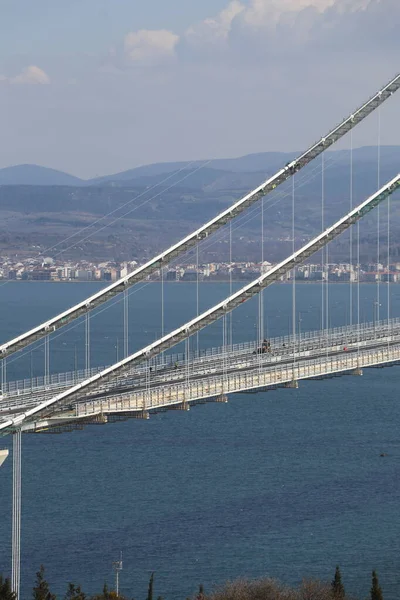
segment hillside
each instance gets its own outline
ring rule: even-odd
[[[58,185],[67,185],[74,186],[83,185],[84,181],[79,178],[57,170],[35,165],[26,164],[7,167],[0,170],[0,185],[47,185],[51,186]]]
[[[131,185],[133,181],[139,181],[145,184],[160,181],[175,172],[177,176],[184,177],[188,173],[200,170],[204,174],[216,172],[209,177],[218,178],[218,174],[248,174],[273,173],[297,156],[300,152],[266,152],[262,153],[251,154],[236,158],[224,159],[209,159],[181,162],[158,163],[137,167],[126,171],[85,180],[61,171],[41,166],[28,164],[8,167],[0,169],[0,185],[24,185],[97,186],[105,184]],[[354,161],[365,164],[370,163],[376,166],[377,151],[376,147],[363,147],[354,150]],[[382,163],[387,164],[395,162],[400,163],[400,146],[383,146],[381,150]],[[349,164],[349,150],[326,152],[327,161],[333,160],[338,164]]]
[[[31,183],[0,185],[0,253],[22,252],[27,256],[57,244],[57,253],[61,251],[64,258],[81,256],[90,259],[141,259],[161,250],[215,215],[277,170],[277,153],[271,153],[270,160],[263,170],[251,170],[250,165],[258,166],[261,154],[244,157],[232,166],[236,171],[207,167],[186,169],[178,173],[146,172],[132,178],[132,170],[118,180],[105,180],[96,183],[79,180],[77,185],[59,183],[64,175],[69,182],[72,176],[40,168],[35,172],[48,182],[54,176],[58,183],[35,185]],[[321,184],[320,159],[297,175],[295,180],[296,208],[296,236],[298,244],[321,230]],[[290,181],[265,200],[266,256],[271,260],[278,260],[291,246],[291,185]],[[348,210],[350,182],[349,152],[330,152],[326,158],[326,200],[325,223],[333,222]],[[234,226],[234,253],[237,258],[257,260],[260,254],[260,209],[254,207],[237,220]],[[362,199],[377,189],[377,148],[361,148],[354,153],[354,202]],[[385,181],[397,174],[400,161],[400,147],[384,147],[382,151],[381,182]],[[373,260],[375,253],[376,224],[373,214],[361,225],[363,257]],[[400,207],[393,201],[391,215],[393,251],[397,253],[400,237]],[[219,236],[204,254],[204,259],[213,260],[227,256],[227,241]],[[332,248],[333,253],[344,261],[348,252],[348,243],[340,240]],[[95,221],[96,225],[64,243],[63,241]],[[239,171],[240,164],[245,164],[250,170]],[[226,166],[229,161],[215,161],[222,166]],[[21,166],[22,174],[26,178],[26,166]]]

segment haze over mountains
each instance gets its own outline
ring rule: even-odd
[[[142,178],[155,178],[177,171],[187,171],[201,169],[204,174],[211,169],[212,177],[217,178],[217,171],[221,177],[223,173],[255,173],[259,172],[272,173],[300,154],[297,152],[264,152],[266,153],[249,154],[238,158],[188,161],[149,164],[121,172],[85,180],[61,171],[37,165],[27,164],[12,166],[0,169],[0,185],[61,185],[82,186],[99,185],[113,183],[123,185]],[[376,147],[361,147],[354,150],[353,157],[355,162],[370,163],[376,163],[377,151]],[[400,163],[400,146],[382,146],[381,151],[381,159],[384,164],[394,162]],[[349,150],[327,152],[326,156],[334,156],[338,165],[349,161]]]
[[[86,181],[59,171],[33,165],[18,165],[0,170],[0,252],[33,255],[57,245],[57,255],[66,259],[79,257],[96,260],[142,260],[163,249],[211,218],[281,168],[297,154],[268,152],[231,159],[153,164]],[[317,159],[295,177],[296,237],[298,244],[319,232],[321,227],[321,159]],[[287,182],[265,200],[266,237],[265,244],[266,258],[272,261],[280,259],[291,247],[291,182]],[[348,211],[350,192],[350,151],[332,151],[325,155],[325,223],[330,223]],[[258,260],[260,253],[260,209],[259,204],[234,221],[234,251],[237,260]],[[353,176],[354,202],[360,201],[377,189],[378,177],[377,147],[365,147],[354,150]],[[381,147],[380,180],[382,184],[399,173],[400,146]],[[376,232],[375,217],[370,215],[362,225],[362,251],[367,259],[374,255]],[[227,247],[223,232],[208,249],[203,258],[209,262],[226,258]],[[393,201],[391,217],[393,253],[400,247],[400,207]],[[333,247],[337,258],[345,260],[348,246],[339,240]]]

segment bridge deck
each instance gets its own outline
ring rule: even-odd
[[[230,346],[212,348],[190,354],[188,363],[183,353],[160,356],[146,364],[138,365],[122,377],[116,378],[112,384],[107,383],[107,390],[126,386],[137,387],[147,381],[150,368],[151,385],[185,379],[188,375],[195,376],[219,372],[227,361],[230,370],[245,359],[252,361],[259,345],[255,340]],[[389,333],[394,336],[400,335],[400,319],[392,319],[388,322],[366,323],[359,328],[347,326],[320,331],[304,332],[296,337],[286,336],[269,339],[270,349],[262,358],[268,362],[282,362],[293,356],[294,351],[298,356],[318,354],[321,348],[328,348],[328,353],[341,346],[356,344],[361,346],[385,339]],[[27,380],[11,381],[3,386],[3,392],[0,402],[0,414],[32,406],[44,399],[70,387],[105,368],[99,367],[88,371],[69,372],[54,374],[47,381],[44,377]],[[100,394],[104,391],[99,387]]]
[[[258,353],[255,343],[242,344],[240,349],[221,348],[205,356],[193,356],[189,364],[176,369],[168,365],[151,372],[147,369],[136,370],[130,377],[122,378],[113,384],[108,383],[94,393],[81,397],[72,405],[56,409],[46,418],[40,418],[35,422],[25,424],[23,430],[32,432],[57,431],[88,423],[102,423],[128,417],[147,418],[151,412],[175,408],[188,410],[191,404],[212,400],[225,401],[227,395],[240,392],[252,392],[279,387],[293,387],[298,380],[323,378],[347,374],[361,374],[361,368],[390,365],[400,361],[400,322],[396,319],[388,323],[370,324],[360,328],[348,328],[319,332],[294,340],[290,338],[279,346],[274,343],[281,339],[271,340],[271,352]],[[1,404],[3,410],[11,411]]]

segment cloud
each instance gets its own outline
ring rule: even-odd
[[[34,84],[45,85],[50,84],[50,79],[48,75],[40,68],[34,65],[32,65],[23,69],[21,73],[13,77],[6,77],[0,74],[0,82],[3,82],[11,84]]]
[[[236,17],[245,11],[245,6],[238,0],[233,0],[215,17],[206,19],[199,24],[189,27],[185,33],[185,38],[188,43],[196,45],[213,44],[226,41],[231,30],[232,24]]]
[[[321,56],[325,52],[331,56],[336,51],[342,54],[349,52],[351,56],[360,51],[368,51],[369,46],[379,40],[381,55],[390,43],[396,45],[398,37],[393,18],[388,24],[387,17],[388,11],[400,17],[400,0],[246,0],[227,0],[225,8],[218,13],[190,26],[181,36],[170,30],[139,30],[128,33],[124,40],[123,52],[118,51],[108,56],[104,68],[124,70],[128,66],[171,65],[171,71],[181,63],[186,65],[192,63],[216,64],[224,62],[234,67],[246,63],[267,65],[282,62],[306,60],[316,64],[321,62]]]
[[[281,21],[290,22],[291,17],[307,9],[311,9],[317,13],[323,13],[326,9],[331,7],[335,4],[335,0],[252,0],[249,6],[243,13],[243,22],[249,27],[258,29],[263,28],[273,29],[278,26]]]
[[[131,32],[127,34],[124,40],[124,49],[126,58],[133,64],[144,65],[151,65],[160,63],[175,56],[175,50],[179,40],[179,36],[172,32],[167,30],[140,30],[135,32]]]

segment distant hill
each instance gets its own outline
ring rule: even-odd
[[[89,185],[113,182],[132,182],[133,180],[145,177],[149,178],[168,175],[169,173],[181,171],[182,176],[186,170],[196,170],[204,165],[203,169],[239,173],[256,172],[278,168],[295,157],[297,153],[268,152],[263,153],[252,154],[241,157],[229,159],[207,159],[195,161],[156,163],[139,167],[118,173],[97,178],[88,181]]]
[[[83,180],[79,178],[60,171],[45,167],[29,164],[23,164],[0,169],[0,185],[48,185],[52,186],[57,185],[77,186],[86,184]]]
[[[81,186],[129,186],[149,187],[159,183],[171,174],[176,173],[167,181],[166,186],[184,180],[184,187],[202,187],[211,185],[216,181],[219,188],[224,187],[224,179],[228,187],[237,186],[252,184],[256,175],[258,184],[266,177],[272,174],[296,157],[301,152],[265,152],[263,153],[251,154],[236,158],[194,161],[157,163],[143,166],[117,173],[87,180],[84,180],[60,171],[35,165],[19,165],[0,169],[0,185]],[[354,150],[354,164],[366,165],[371,164],[373,168],[377,163],[377,147],[362,147]],[[384,165],[400,164],[400,146],[381,146],[381,161]],[[333,162],[337,165],[344,165],[349,163],[349,150],[333,151],[326,153],[327,161]]]
[[[139,261],[151,257],[216,215],[263,181],[292,158],[291,154],[267,153],[211,163],[197,170],[192,163],[169,163],[168,168],[174,167],[169,173],[160,171],[167,165],[154,165],[120,174],[120,178],[84,181],[59,172],[36,167],[31,176],[40,174],[45,183],[34,185],[32,176],[24,185],[0,185],[0,253],[22,252],[29,256],[50,247],[57,247],[56,256],[62,249],[68,258],[79,257],[100,260],[132,258]],[[295,236],[298,243],[321,231],[321,161],[320,157],[295,178]],[[291,249],[292,183],[288,182],[264,201],[266,226],[265,255],[272,261],[280,260]],[[349,209],[350,183],[350,158],[348,150],[327,153],[325,164],[325,223],[333,223]],[[260,255],[260,206],[255,206],[234,222],[234,255],[247,260],[258,260]],[[377,148],[361,148],[354,151],[353,203],[360,201],[377,189]],[[372,213],[361,224],[362,258],[370,261],[376,259],[376,218]],[[382,184],[399,172],[400,147],[382,147],[380,180]],[[394,201],[391,205],[391,257],[400,257],[400,204]],[[227,256],[228,246],[220,235],[206,243],[207,251],[203,256],[207,263]],[[330,249],[330,256],[343,260],[348,259],[348,242],[344,236]],[[177,165],[187,165],[184,170],[177,172]],[[218,164],[227,168],[217,170]],[[21,166],[23,176],[28,172]],[[53,176],[56,184],[49,184]]]
[[[176,172],[176,178],[184,177],[187,172],[193,172],[200,168],[199,173],[205,173],[205,179],[209,184],[211,179],[217,180],[224,174],[247,174],[271,174],[298,156],[300,152],[266,152],[246,155],[238,158],[206,160],[198,161],[156,163],[86,181],[90,185],[100,185],[114,183],[121,185],[131,185],[139,180],[143,184],[157,183],[171,173]],[[354,164],[360,163],[364,164],[369,163],[377,164],[377,148],[368,146],[355,149],[353,154]],[[390,164],[396,162],[400,164],[400,146],[381,146],[381,159],[382,163]],[[326,153],[327,158],[339,165],[349,162],[350,150],[343,150],[337,151],[333,150]],[[200,180],[198,175],[195,180]]]

